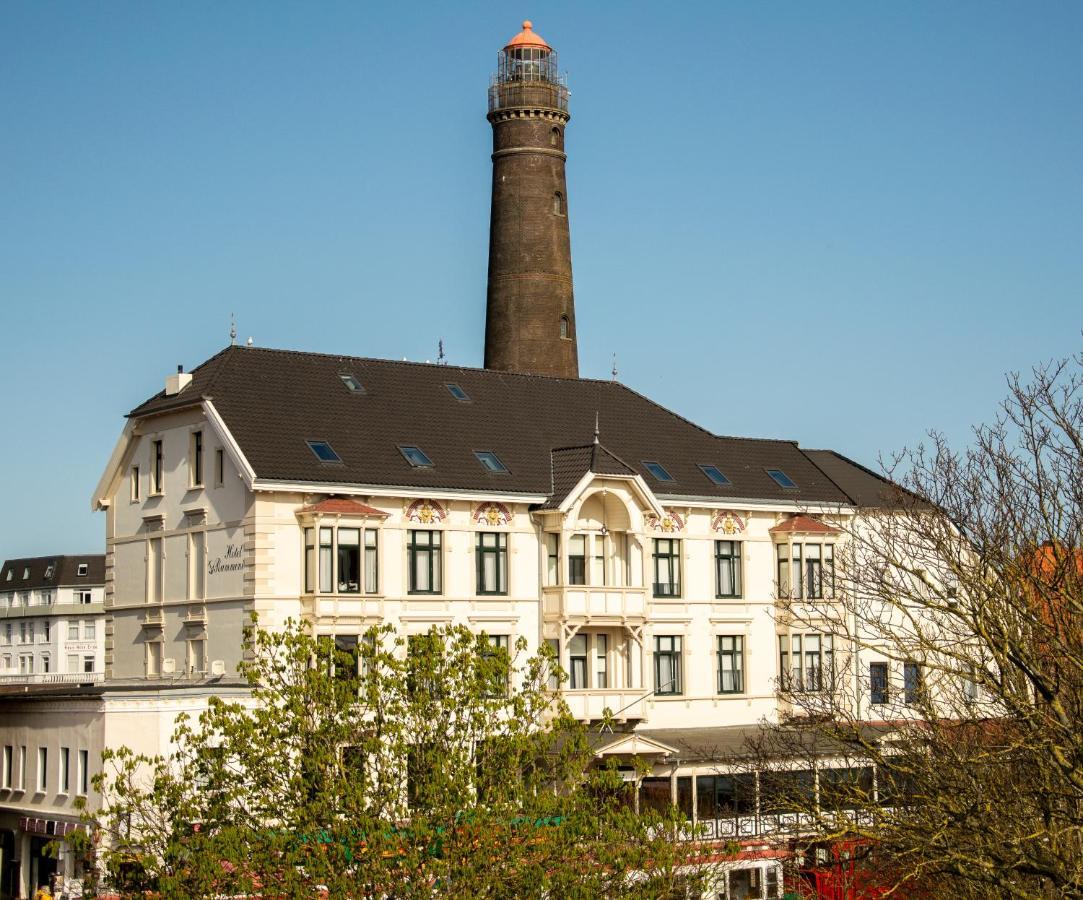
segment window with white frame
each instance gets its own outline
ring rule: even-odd
[[[718,694],[739,694],[744,692],[744,635],[721,635],[717,637],[718,649]]]
[[[80,639],[80,628],[78,620],[69,620],[67,624],[67,640],[72,641],[76,641]]]
[[[546,557],[547,561],[546,570],[546,583],[551,586],[560,585],[560,574],[560,535],[557,533],[548,533],[545,535],[546,545]]]
[[[75,598],[77,604],[84,605],[90,605],[93,601],[93,594],[91,590],[77,590],[75,593]]]
[[[68,654],[66,658],[67,672],[70,673],[77,673],[79,670],[79,658],[78,654]]]
[[[92,640],[96,638],[96,622],[92,619],[88,619],[83,621],[83,638],[86,640]]]
[[[904,702],[908,705],[916,705],[921,702],[923,691],[923,675],[920,663],[912,661],[908,661],[903,663],[903,678]]]
[[[87,750],[81,749],[78,753],[78,769],[77,773],[78,785],[78,792],[80,796],[85,796],[88,794],[89,780],[89,754]]]
[[[682,666],[682,636],[656,636],[654,650],[655,695],[683,695]]]
[[[588,643],[587,636],[581,632],[572,637],[568,642],[568,650],[569,678],[568,687],[572,690],[585,689],[589,687],[588,674]]]
[[[568,575],[567,584],[572,585],[587,585],[587,580],[586,576],[587,572],[586,564],[587,558],[587,536],[583,534],[574,534],[569,537],[568,560]]]
[[[874,661],[869,663],[870,701],[871,705],[884,705],[888,703],[890,698],[889,677],[889,670],[888,663],[884,661]]]
[[[205,598],[205,592],[207,561],[207,534],[203,531],[189,533],[188,540],[188,600],[200,600]]]
[[[595,677],[594,688],[599,689],[605,689],[609,688],[608,665],[608,647],[609,643],[607,634],[596,634],[594,638],[595,648]]]
[[[203,432],[198,430],[191,433],[189,453],[189,487],[201,487],[203,483]]]
[[[164,587],[163,552],[162,538],[156,537],[148,539],[147,562],[147,602],[152,603],[161,603],[163,599]]]
[[[70,789],[70,769],[71,755],[69,747],[60,747],[60,754],[59,787],[59,792],[66,795]]]
[[[189,674],[202,674],[206,672],[206,637],[202,635],[188,639],[187,644],[187,654],[186,667]]]
[[[150,640],[145,645],[145,668],[147,677],[157,677],[161,675],[162,661],[162,642],[158,640]]]
[[[220,447],[215,449],[215,486],[222,486],[224,483],[225,467],[225,458],[224,449]]]
[[[817,692],[831,689],[834,676],[834,657],[833,636],[829,634],[807,633],[779,635],[781,689],[793,692]]]
[[[140,468],[138,465],[133,465],[130,470],[129,480],[130,492],[130,500],[134,502],[139,501],[141,497]]]
[[[42,622],[42,637],[41,639],[43,643],[49,643],[51,638],[51,621],[47,619]]]
[[[560,680],[558,672],[560,665],[560,639],[548,638],[545,641],[552,653],[548,682],[548,688],[551,690],[557,690],[560,685]]]
[[[304,583],[306,592],[354,594],[378,594],[378,535],[376,529],[355,527],[333,527],[304,528]]]
[[[161,494],[164,490],[164,466],[163,441],[159,439],[151,441],[151,494]]]
[[[777,543],[777,588],[779,598],[800,599],[834,598],[835,592],[834,545],[829,543],[807,542]]]

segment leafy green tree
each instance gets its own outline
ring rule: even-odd
[[[556,669],[548,649],[527,659],[525,641],[509,652],[463,627],[445,627],[403,641],[385,627],[370,630],[356,648],[337,647],[333,640],[313,638],[301,624],[289,623],[283,631],[251,630],[251,661],[242,667],[252,692],[243,702],[213,698],[198,719],[178,718],[174,756],[149,758],[124,748],[105,752],[105,767],[95,784],[104,805],[92,816],[110,882],[122,892],[152,891],[168,897],[235,896],[309,896],[321,890],[334,897],[682,897],[708,876],[704,868],[691,865],[696,846],[675,840],[679,815],[636,814],[623,772],[596,765],[587,730],[571,717],[549,682]]]

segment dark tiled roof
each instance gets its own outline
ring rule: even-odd
[[[0,592],[67,586],[99,586],[104,584],[105,558],[102,554],[64,555],[14,559],[6,560],[0,570]],[[78,575],[78,569],[81,564],[87,565],[87,574],[83,576]],[[23,579],[23,572],[29,570],[27,579]]]
[[[421,487],[553,495],[556,475],[553,449],[583,447],[593,434],[597,414],[602,441],[619,463],[638,472],[657,493],[677,496],[838,503],[850,502],[846,494],[791,441],[717,437],[615,381],[552,378],[488,370],[231,346],[192,371],[193,382],[178,395],[166,397],[163,391],[131,412],[137,417],[173,410],[210,398],[259,478],[285,481]],[[508,474],[490,473],[473,456],[476,450],[494,450],[507,467]],[[329,441],[342,463],[321,463],[306,444],[308,440]],[[420,447],[435,464],[430,468],[411,467],[398,448],[403,445]],[[645,471],[643,460],[658,460],[675,478],[662,485]],[[731,481],[726,487],[712,483],[697,464],[715,464]],[[766,472],[766,468],[782,468],[798,486],[783,490]],[[571,452],[561,463],[562,478],[580,465],[580,458]],[[364,385],[364,393],[348,391],[340,379],[350,373]],[[472,402],[458,402],[446,388],[446,382],[459,384]]]
[[[558,507],[588,471],[596,474],[626,476],[635,476],[637,472],[600,444],[591,444],[575,447],[558,448],[551,452],[552,477],[552,492],[549,499],[541,508],[554,508]]]
[[[900,489],[897,485],[867,468],[832,450],[805,450],[805,454],[860,507],[896,507],[900,505]]]

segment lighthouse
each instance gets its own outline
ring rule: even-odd
[[[569,206],[565,173],[565,130],[569,120],[567,79],[559,72],[557,54],[526,20],[521,31],[499,52],[497,70],[490,82],[487,117],[493,129],[492,188],[484,368],[571,378],[579,377],[570,247]]]

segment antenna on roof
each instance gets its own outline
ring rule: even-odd
[[[230,341],[232,346],[236,344],[236,338],[237,334],[236,327],[235,315],[231,311]]]
[[[443,342],[441,337],[438,342],[438,350],[437,365],[447,365],[447,360],[445,355]]]
[[[599,414],[596,410],[595,420],[594,437],[593,443],[596,445],[600,444]]]
[[[612,368],[611,370],[612,380],[616,381],[618,376],[617,361],[617,356],[615,352],[613,355]]]

